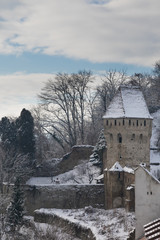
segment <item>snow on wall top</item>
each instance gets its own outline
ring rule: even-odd
[[[134,86],[128,85],[126,86],[121,86],[118,91],[116,95],[111,102],[103,118],[139,118],[152,119],[151,115],[150,115],[142,92],[138,86]]]

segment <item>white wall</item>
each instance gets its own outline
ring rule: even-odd
[[[140,166],[135,172],[135,205],[136,225],[136,239],[139,239],[144,233],[143,229],[143,225],[144,225],[153,220],[160,217],[160,183],[153,178],[144,168]]]

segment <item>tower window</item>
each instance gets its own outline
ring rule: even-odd
[[[133,140],[134,142],[135,138],[135,134],[132,134],[131,140]]]
[[[139,125],[138,120],[136,121],[137,127]]]
[[[123,127],[125,124],[125,120],[123,118]]]
[[[143,136],[144,135],[140,134],[140,143],[144,142],[143,141]]]
[[[131,120],[129,120],[129,126],[131,126]]]
[[[108,120],[106,120],[106,124],[108,127]]]
[[[115,127],[117,125],[117,121],[115,119]]]
[[[112,144],[113,140],[113,136],[114,135],[110,134],[110,141]]]
[[[144,120],[144,126],[146,126],[146,120]]]
[[[122,143],[122,136],[119,132],[118,137],[118,142],[121,143]]]

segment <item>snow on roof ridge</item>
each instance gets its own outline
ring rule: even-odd
[[[160,181],[149,171],[141,164],[140,163],[140,167],[150,175],[156,182],[160,183]]]

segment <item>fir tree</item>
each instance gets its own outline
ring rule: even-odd
[[[6,226],[10,228],[7,230],[15,232],[14,231],[18,228],[17,227],[22,225],[23,221],[24,209],[24,195],[20,185],[20,178],[17,178],[15,182],[13,192],[11,201],[9,206],[7,210],[6,225]]]
[[[93,154],[90,157],[90,162],[94,163],[92,164],[98,166],[101,168],[102,171],[103,165],[103,153],[106,147],[106,140],[104,134],[104,130],[102,129],[99,135],[99,137],[97,143],[94,148],[93,150]]]

